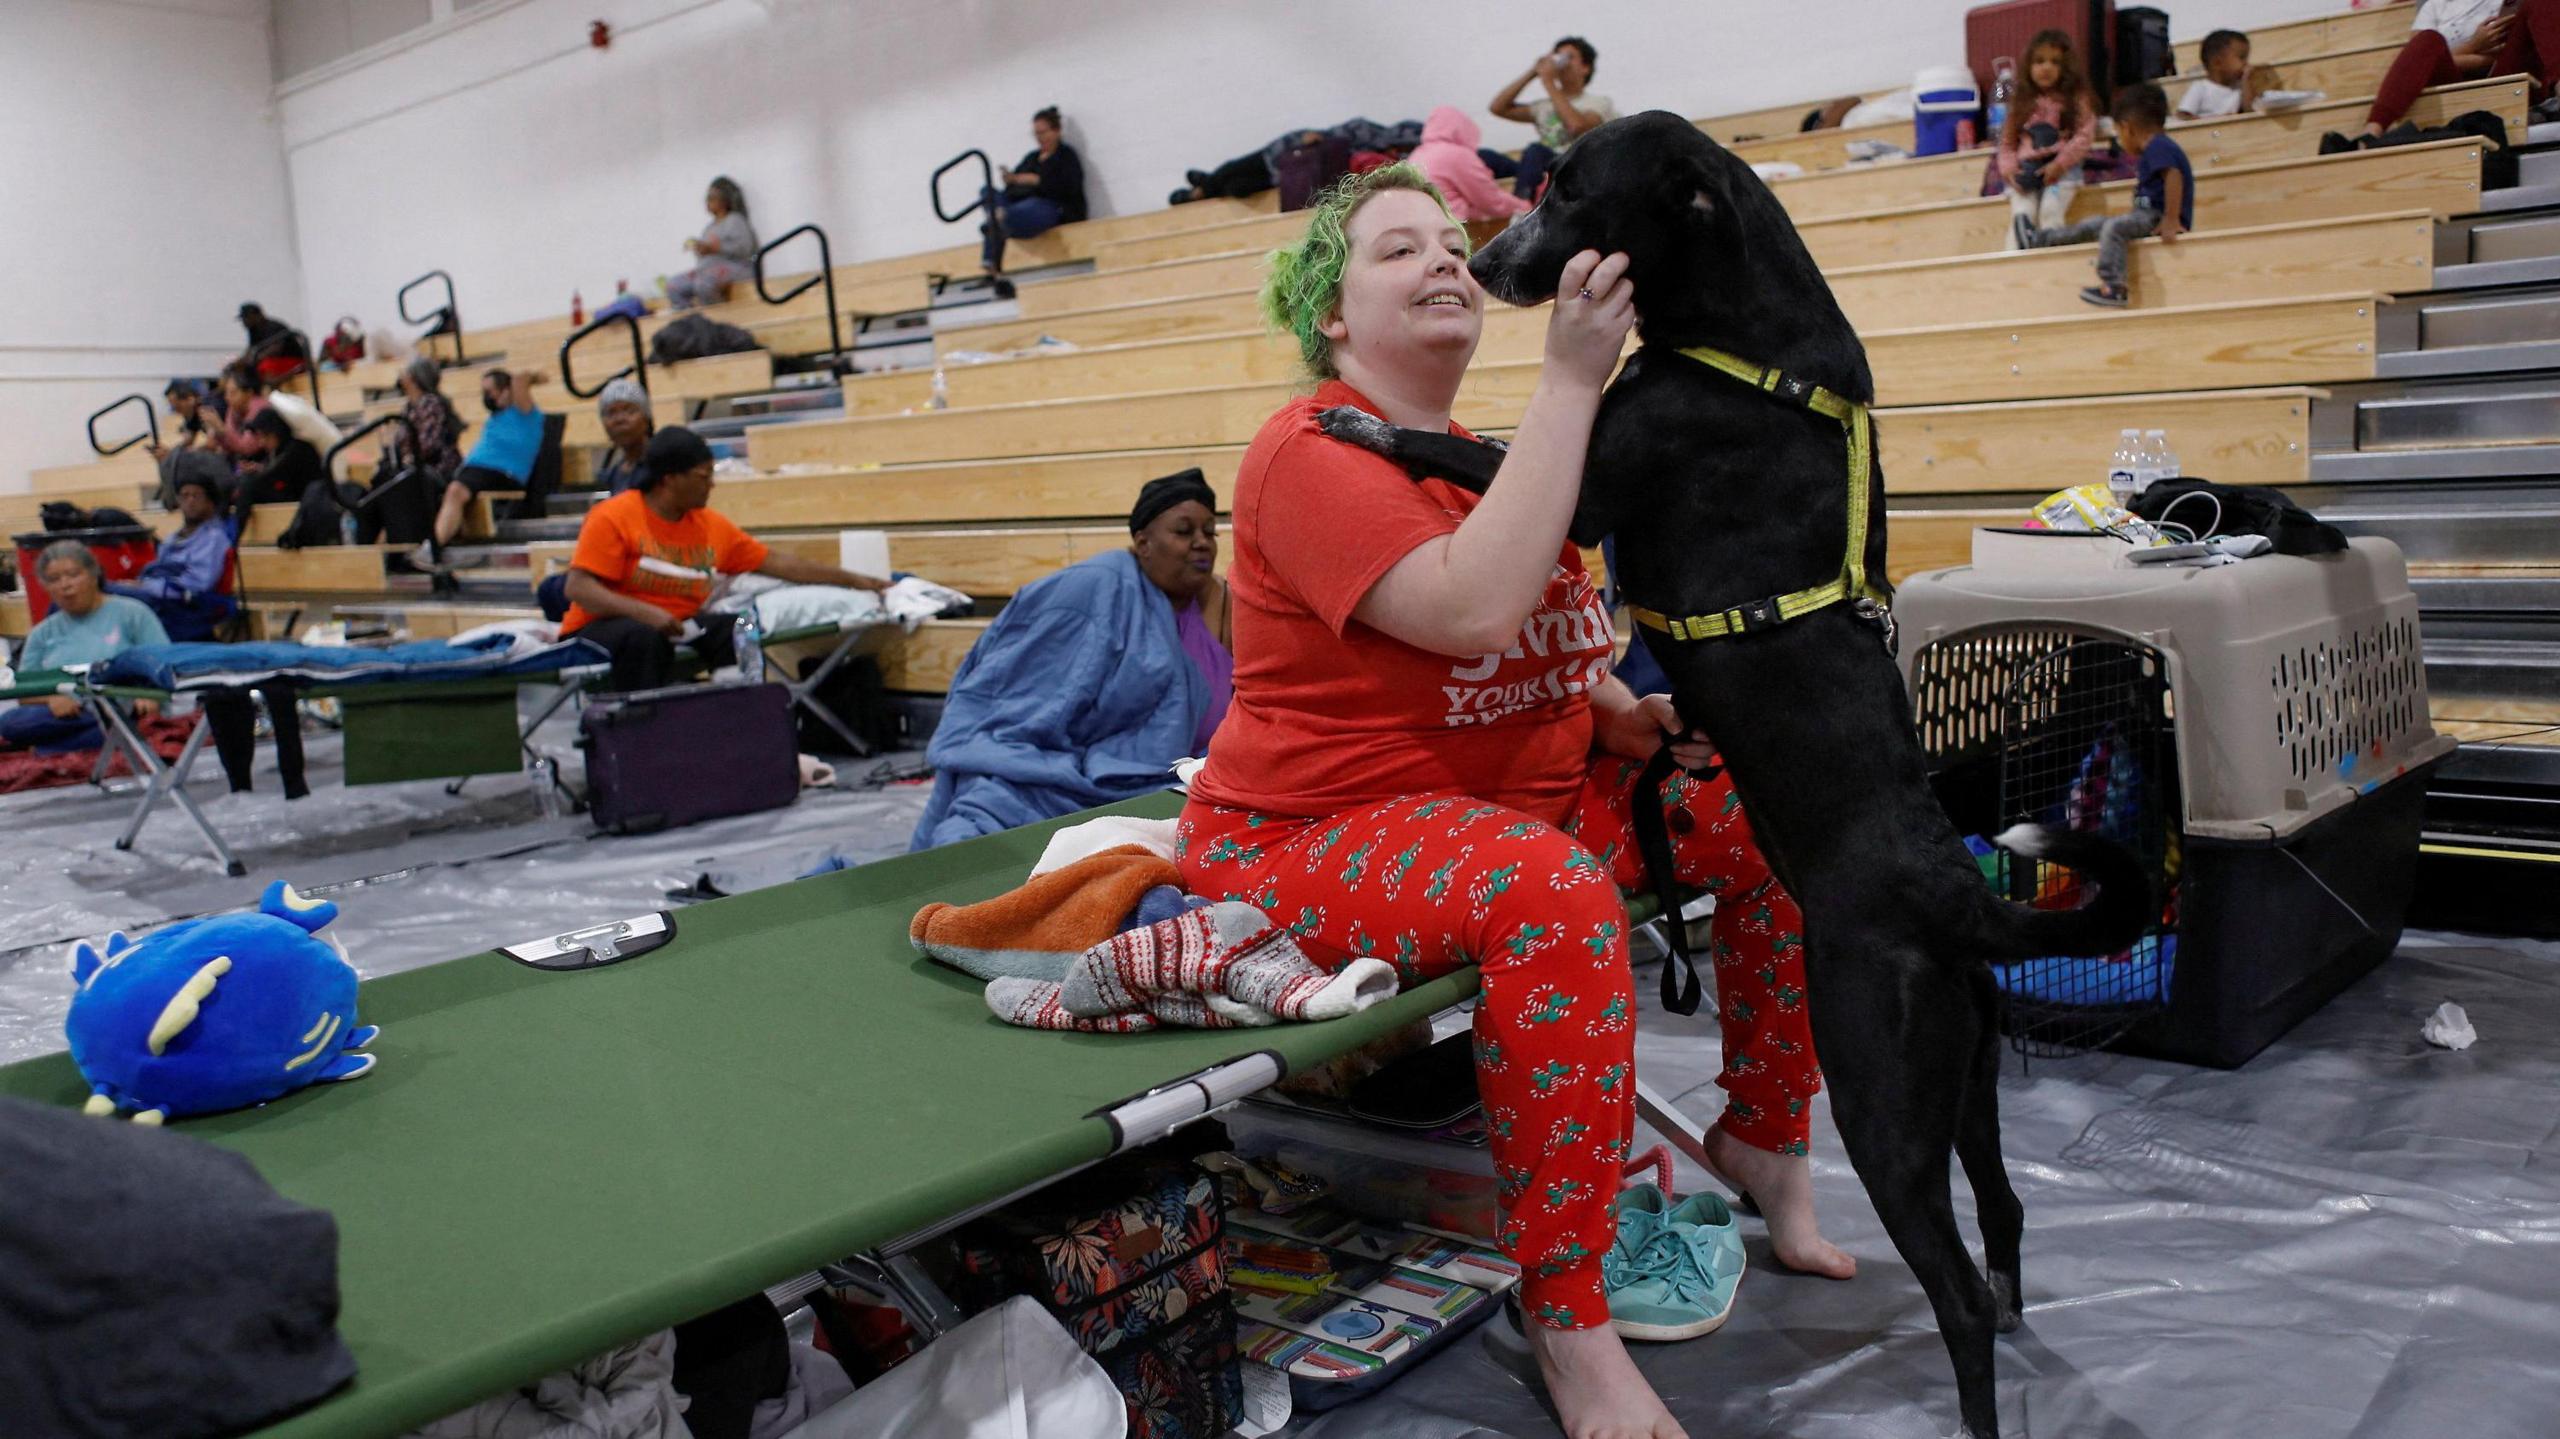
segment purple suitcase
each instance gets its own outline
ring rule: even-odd
[[[589,706],[580,717],[592,815],[599,828],[618,833],[640,833],[788,806],[797,799],[799,776],[789,698],[782,685],[692,684],[616,696]]]

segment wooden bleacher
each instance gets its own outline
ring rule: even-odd
[[[2387,44],[2396,49],[2407,37],[2414,9],[2403,5],[2342,12],[2250,29],[2252,64],[2276,66],[2285,79],[2284,88],[2328,88],[2333,96],[2345,92],[2326,86],[2315,87],[2296,82],[2285,62],[2326,58]],[[1908,76],[1889,85],[1842,88],[1829,94],[1775,106],[1698,119],[1695,124],[1721,142],[1795,135],[1804,114],[1838,95],[1855,94],[1870,100],[1907,82]],[[2202,32],[2176,42],[2173,50],[2191,61],[2179,78],[2190,79],[2201,70],[2193,62]]]
[[[2419,145],[2271,162],[2199,175],[2196,198],[2197,233],[2420,209],[2439,216],[2470,211],[2479,205],[2483,145],[2478,141],[2448,140]],[[1798,233],[1825,270],[1919,258],[1972,255],[2003,249],[2011,218],[2006,200],[1996,195],[1797,222]],[[2131,206],[2132,181],[2083,187],[2070,211],[2074,220],[2123,212]]]
[[[1843,167],[1770,182],[1770,187],[1798,223],[1847,214],[1973,197],[1980,193],[1987,161],[1983,151],[1971,151],[1890,163]],[[2370,96],[2344,99],[2290,111],[2172,124],[2168,133],[2185,148],[2202,187],[2206,172],[2259,162],[2313,157],[2323,131],[2360,129]],[[2511,134],[2523,133],[2529,88],[2527,82],[2513,77],[2476,81],[2424,91],[2409,113],[2419,126],[2437,126],[2461,113],[2483,109],[2504,118]]]
[[[2133,250],[2138,309],[2104,314],[2079,305],[2087,248],[2006,255],[2007,203],[1975,197],[1985,153],[1829,171],[1775,184],[1866,342],[1878,390],[1893,576],[1965,560],[1974,526],[2011,519],[2064,476],[2092,476],[2126,424],[2169,429],[2189,470],[2231,483],[2300,486],[2310,478],[2312,387],[2372,377],[2382,297],[2433,283],[2435,219],[2478,207],[2482,145],[2464,140],[2318,158],[2318,131],[2344,127],[2407,28],[2406,12],[2357,12],[2253,31],[2256,60],[2281,66],[2282,85],[2329,90],[2332,102],[2291,113],[2179,127],[2199,170],[2197,230],[2173,246],[2148,241]],[[1253,299],[1267,251],[1298,233],[1301,217],[1269,214],[1267,205],[1182,208],[1089,223],[1011,247],[1013,268],[1090,259],[1092,273],[1023,282],[1017,319],[943,326],[935,336],[950,408],[934,410],[929,369],[858,375],[842,381],[843,415],[755,426],[746,433],[753,478],[722,477],[714,502],[727,515],[783,547],[831,557],[839,529],[886,528],[892,561],[998,603],[1043,573],[1127,541],[1119,518],[1144,479],[1196,465],[1226,494],[1245,443],[1301,387],[1291,343],[1263,332]],[[1497,435],[1515,425],[1537,380],[1545,314],[1494,306],[1456,410],[1460,423]],[[253,544],[242,559],[251,590],[398,609],[377,548],[288,554]],[[893,689],[939,692],[987,620],[932,623],[882,657]],[[1756,156],[1840,146],[1860,132],[1791,133],[1807,103],[1698,123],[1736,137],[1770,125]],[[972,245],[837,268],[839,284],[921,284],[926,273],[974,270]],[[2522,124],[2522,85],[2492,81],[2429,92],[2415,119],[2486,107]],[[411,610],[413,632],[460,629],[522,608],[471,604]],[[2122,210],[2131,187],[2125,183],[2084,189],[2074,217]],[[1046,336],[1078,349],[963,364],[956,353],[1019,351]],[[602,442],[591,404],[567,405],[573,447]],[[677,372],[656,392],[663,408],[685,389],[739,393]],[[532,576],[566,556],[565,541],[527,546]],[[262,512],[250,538],[273,534]]]
[[[2135,302],[2149,308],[2358,291],[2400,292],[2429,289],[2433,263],[2433,217],[2424,210],[2233,229],[2204,229],[2174,244],[2135,249]],[[1863,330],[1916,326],[1961,319],[1992,321],[2085,313],[2076,291],[2087,280],[2088,250],[2067,246],[2020,255],[1984,253],[1831,270],[1827,277],[1845,312]],[[944,331],[936,337],[939,349],[1023,349],[1045,336],[1088,347],[1210,335],[1251,328],[1259,319],[1258,292],[1238,289]]]

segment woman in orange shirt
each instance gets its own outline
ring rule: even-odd
[[[611,656],[609,687],[617,692],[656,688],[670,680],[675,646],[723,576],[755,572],[790,582],[883,590],[886,582],[770,549],[709,507],[715,460],[705,441],[687,428],[673,427],[651,436],[644,453],[644,482],[593,507],[581,527],[565,588],[570,605],[561,627],[562,637],[584,637]],[[730,659],[733,615],[701,616],[691,643],[706,665],[717,667]]]
[[[1599,399],[1635,315],[1623,257],[1585,253],[1569,264],[1548,329],[1542,375],[1495,481],[1480,496],[1324,435],[1315,416],[1351,404],[1401,427],[1459,434],[1450,413],[1481,330],[1485,296],[1466,269],[1467,239],[1420,172],[1398,165],[1351,180],[1314,209],[1307,239],[1275,256],[1265,307],[1295,334],[1320,387],[1267,421],[1242,460],[1233,507],[1230,591],[1237,656],[1233,701],[1183,813],[1176,859],[1192,893],[1256,902],[1322,963],[1375,954],[1415,981],[1476,963],[1484,986],[1475,1019],[1478,1067],[1504,1211],[1498,1242],[1521,1263],[1531,1346],[1571,1439],[1666,1439],[1681,1434],[1612,1331],[1602,1271],[1632,1132],[1633,997],[1620,888],[1643,880],[1629,835],[1637,770],[1667,741],[1691,768],[1711,760],[1661,694],[1640,699],[1610,676],[1614,639],[1609,614],[1567,535]],[[1803,1009],[1800,916],[1761,858],[1729,784],[1678,774],[1663,790],[1682,881],[1718,892],[1714,942],[1729,1107],[1709,1139],[1715,1163],[1760,1200],[1783,1261],[1844,1278],[1854,1266],[1818,1234],[1805,1158],[1806,1107],[1819,1084]]]

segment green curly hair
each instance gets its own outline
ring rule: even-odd
[[[1446,200],[1418,167],[1403,162],[1347,177],[1322,193],[1310,209],[1307,230],[1301,239],[1270,254],[1260,299],[1268,325],[1296,337],[1306,371],[1319,380],[1337,378],[1330,341],[1320,326],[1337,311],[1350,252],[1346,228],[1353,214],[1373,196],[1397,189],[1424,193],[1448,216]]]

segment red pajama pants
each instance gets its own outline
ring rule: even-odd
[[[1504,1217],[1499,1245],[1523,1265],[1525,1310],[1553,1328],[1583,1328],[1607,1322],[1599,1265],[1615,1234],[1611,1207],[1633,1140],[1634,1001],[1622,889],[1645,882],[1629,824],[1641,763],[1599,755],[1564,826],[1459,794],[1417,794],[1322,819],[1270,816],[1193,801],[1182,817],[1175,858],[1191,893],[1252,902],[1290,929],[1317,963],[1337,965],[1360,955],[1390,960],[1408,985],[1475,963],[1484,989],[1474,1015],[1479,1087],[1486,1109]],[[1670,823],[1679,880],[1717,895],[1712,948],[1725,1060],[1723,1129],[1771,1152],[1805,1153],[1809,1102],[1821,1086],[1805,1010],[1801,913],[1767,868],[1729,782],[1675,774],[1659,795]]]
[[[2522,0],[2505,43],[2482,76],[2466,75],[2457,64],[2443,35],[2435,30],[2414,31],[2378,86],[2367,122],[2387,129],[2406,115],[2424,89],[2490,76],[2525,75],[2532,80],[2537,98],[2551,90],[2560,76],[2560,0]]]

